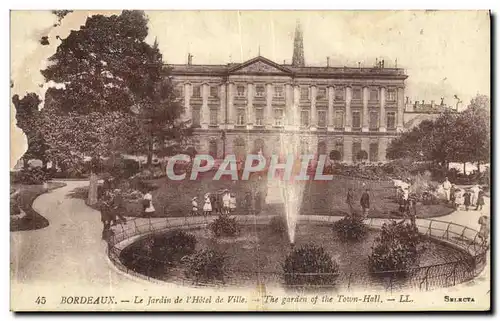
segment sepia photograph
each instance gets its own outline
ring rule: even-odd
[[[10,10],[10,311],[35,311],[331,311],[478,311],[491,311],[491,61],[491,13],[487,10],[312,11]]]

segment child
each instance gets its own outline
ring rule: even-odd
[[[212,207],[210,197],[210,193],[206,193],[204,198],[204,202],[203,211],[205,217],[212,213]]]
[[[464,198],[464,202],[465,210],[468,211],[468,209],[471,204],[471,195],[470,190],[466,190],[466,191],[463,196]]]
[[[193,197],[192,200],[192,210],[191,215],[193,216],[197,216],[198,214],[198,208],[197,197]]]
[[[236,194],[232,193],[230,195],[230,211],[233,212],[236,210],[236,200],[235,195]]]
[[[224,193],[222,198],[223,204],[223,213],[226,215],[228,215],[230,211],[230,194],[228,190],[226,188],[223,193]]]

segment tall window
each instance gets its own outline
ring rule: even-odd
[[[362,98],[362,89],[358,87],[354,87],[353,89],[352,87],[352,99],[355,100],[361,100]]]
[[[199,127],[200,125],[200,109],[196,108],[193,108],[192,111],[192,126],[195,127]]]
[[[283,126],[284,120],[283,122],[284,114],[283,109],[274,109],[274,122],[275,126]]]
[[[218,113],[217,109],[210,109],[210,125],[213,126],[218,125]]]
[[[378,112],[374,111],[371,111],[370,113],[369,126],[370,130],[374,130],[378,129],[379,124],[378,123],[379,118],[378,116]]]
[[[264,97],[265,95],[265,86],[263,85],[256,85],[255,90],[255,96],[258,97]]]
[[[274,96],[277,97],[284,97],[284,90],[283,86],[279,85],[276,85],[274,88]]]
[[[193,88],[193,97],[196,98],[200,98],[201,96],[201,86],[199,85],[194,85]]]
[[[369,161],[373,162],[377,162],[378,160],[378,143],[376,142],[372,142],[374,143],[370,143],[369,148]]]
[[[237,113],[237,125],[244,125],[246,122],[246,115],[245,108],[238,108]]]
[[[326,95],[326,88],[320,87],[319,89],[318,87],[317,94],[317,100],[325,100],[327,98]]]
[[[262,108],[257,108],[259,109],[255,109],[255,125],[260,126],[262,126],[263,125],[264,111]]]
[[[301,126],[309,126],[309,111],[307,110],[302,110],[301,113]]]
[[[219,91],[219,90],[218,86],[210,86],[210,97],[218,97]]]
[[[213,157],[215,160],[218,156],[218,149],[217,142],[214,140],[213,140],[209,142],[209,155]]]
[[[395,89],[388,89],[386,92],[386,97],[387,101],[391,101],[392,102],[396,101],[397,97],[397,94]]]
[[[335,101],[344,101],[345,99],[345,88],[335,88]]]
[[[303,99],[308,99],[309,97],[309,88],[305,86],[301,86],[303,87],[300,87],[300,98]]]
[[[318,120],[318,127],[326,127],[327,121],[326,123],[327,118],[327,114],[326,110],[318,110],[317,114]]]
[[[377,89],[372,88],[370,91],[370,95],[369,99],[371,100],[375,100],[375,101],[379,100],[379,90]]]
[[[236,87],[237,91],[237,93],[236,91],[238,97],[245,97],[245,86],[241,85],[239,85]]]
[[[396,125],[396,116],[395,112],[388,112],[387,115],[387,122],[386,122],[388,130],[389,129],[395,129]]]
[[[361,121],[360,112],[356,111],[355,111],[353,112],[352,113],[352,127],[355,128],[360,128],[361,126]]]
[[[353,161],[357,161],[357,158],[358,154],[361,150],[361,143],[359,142],[353,142],[352,149],[352,153]]]
[[[344,127],[344,113],[341,111],[336,111],[335,116],[335,127],[336,129],[340,129]]]

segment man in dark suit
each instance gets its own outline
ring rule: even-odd
[[[365,218],[367,217],[370,205],[369,189],[366,189],[363,193],[360,200],[360,204],[362,208],[363,218]]]

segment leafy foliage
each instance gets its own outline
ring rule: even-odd
[[[38,185],[43,183],[50,179],[50,175],[43,169],[39,167],[28,167],[21,170],[17,172],[12,172],[11,183],[16,183],[30,185]]]
[[[356,159],[359,161],[364,161],[368,159],[368,153],[364,150],[360,150],[356,155]]]
[[[369,262],[370,270],[374,272],[397,271],[404,274],[406,270],[413,268],[418,259],[418,253],[417,248],[420,238],[417,228],[407,223],[393,221],[390,223],[384,223],[382,227],[380,235],[376,240],[376,245],[372,248],[372,252],[369,258]]]
[[[283,266],[284,280],[287,285],[334,285],[336,279],[339,271],[339,266],[328,254],[323,248],[313,245],[307,245],[293,250],[286,258]]]
[[[192,279],[196,282],[205,282],[222,281],[224,280],[226,259],[225,255],[221,252],[210,249],[204,249],[184,258],[183,261],[186,266],[185,272],[186,276]]]
[[[341,153],[337,150],[332,150],[329,155],[329,158],[334,161],[340,161],[341,159]]]
[[[153,240],[153,247],[152,254],[154,258],[168,262],[170,264],[174,264],[180,261],[184,256],[193,254],[197,243],[196,236],[178,230],[171,233],[164,235],[155,236]]]
[[[234,236],[238,234],[240,230],[240,226],[239,225],[234,217],[232,218],[225,215],[221,215],[209,225],[209,227],[216,237],[225,236]]]
[[[341,240],[346,241],[361,240],[366,234],[368,229],[366,224],[364,223],[363,219],[356,216],[346,216],[337,221],[333,224],[333,228]]]

